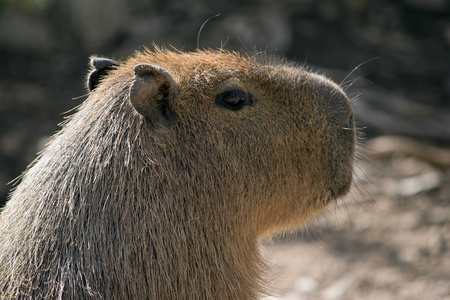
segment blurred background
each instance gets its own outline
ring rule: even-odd
[[[342,84],[354,102],[357,121],[366,139],[365,159],[359,161],[354,190],[345,202],[336,204],[301,233],[287,234],[263,245],[272,272],[274,294],[281,299],[450,299],[450,2],[446,0],[296,0],[275,1],[261,0],[224,1],[192,0],[188,2],[146,0],[0,0],[0,203],[2,207],[12,186],[6,184],[21,174],[52,135],[60,128],[56,125],[71,113],[64,113],[77,106],[86,98],[85,79],[88,69],[88,57],[93,54],[121,60],[154,42],[161,46],[190,51],[198,47],[221,47],[238,50],[261,49],[299,63]],[[205,25],[198,40],[199,29],[206,19],[220,13]]]

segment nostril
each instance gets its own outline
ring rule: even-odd
[[[346,130],[353,130],[354,128],[354,119],[353,112],[350,112],[349,116],[348,117],[345,121],[343,125],[344,125],[343,129]]]
[[[355,127],[354,120],[353,108],[352,104],[350,100],[344,92],[338,88],[331,87],[330,89],[324,89],[320,91],[322,93],[324,101],[326,113],[328,116],[328,123],[333,126],[334,130],[339,130],[354,131]]]

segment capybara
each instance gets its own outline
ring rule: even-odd
[[[354,119],[350,101],[340,87],[323,77],[264,54],[246,54],[223,50],[198,50],[188,53],[175,50],[146,49],[121,62],[95,57],[91,58],[91,71],[87,81],[89,96],[23,175],[0,216],[0,298],[99,299],[256,299],[264,293],[265,266],[259,251],[259,240],[284,230],[301,227],[311,217],[348,192],[352,182],[355,147]]]

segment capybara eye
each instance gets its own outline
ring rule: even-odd
[[[238,90],[229,90],[217,95],[216,100],[216,104],[232,110],[237,110],[241,109],[244,105],[249,104],[248,98],[247,94],[242,91]]]

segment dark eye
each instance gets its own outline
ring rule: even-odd
[[[225,92],[224,92],[216,96],[216,104],[232,110],[237,110],[241,109],[244,105],[249,105],[253,103],[251,95],[239,90],[230,90]]]

